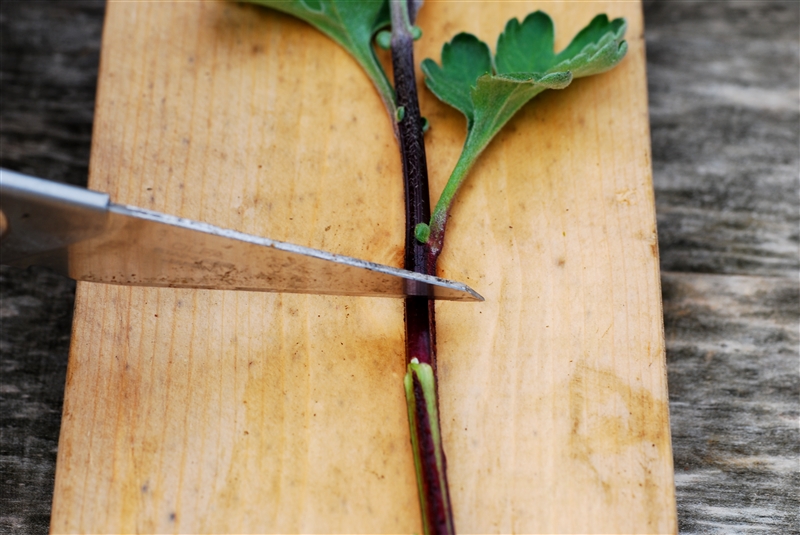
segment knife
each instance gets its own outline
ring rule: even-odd
[[[136,286],[257,291],[383,297],[423,296],[433,299],[464,301],[484,301],[478,293],[461,283],[289,243],[269,239],[128,205],[111,203],[107,194],[0,169],[0,210],[1,214],[0,263],[17,267],[44,266],[76,280]]]

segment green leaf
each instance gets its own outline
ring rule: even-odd
[[[563,51],[556,53],[554,49],[555,30],[551,18],[543,12],[537,11],[527,16],[521,24],[517,19],[510,19],[498,40],[497,51],[493,61],[487,45],[470,34],[460,33],[442,48],[442,66],[427,58],[421,65],[428,87],[438,98],[462,112],[467,118],[467,135],[462,153],[432,215],[429,235],[418,233],[419,240],[425,237],[435,256],[440,252],[448,212],[454,197],[472,165],[491,140],[521,107],[545,89],[564,89],[576,78],[605,72],[620,62],[627,51],[627,45],[623,38],[627,26],[623,18],[610,21],[606,15],[599,15],[577,34]]]
[[[473,35],[460,33],[442,48],[442,66],[429,59],[421,63],[427,85],[438,98],[458,109],[467,117],[469,129],[486,128],[492,131],[482,132],[479,138],[492,137],[523,104],[545,89],[563,89],[575,78],[603,72],[610,69],[623,58],[627,50],[627,44],[622,40],[626,25],[624,19],[609,21],[606,15],[598,15],[572,41],[561,53],[554,52],[554,27],[551,18],[545,12],[537,11],[527,16],[521,24],[517,19],[510,19],[498,40],[496,55],[493,62],[488,46]]]
[[[442,66],[437,65],[432,59],[423,60],[422,68],[428,88],[441,100],[460,110],[471,120],[473,115],[473,106],[470,94],[470,89],[479,77],[492,71],[491,54],[488,46],[473,35],[464,32],[455,36],[451,42],[444,45],[442,52]]]
[[[627,43],[622,40],[626,29],[626,23],[624,19],[620,18],[610,21],[604,13],[595,17],[586,28],[580,31],[572,41],[555,59],[556,66],[552,70],[572,70],[575,78],[596,74],[607,71],[617,64],[624,56],[627,50]]]
[[[515,73],[500,75],[485,75],[477,79],[476,87],[471,91],[471,98],[475,109],[473,123],[469,129],[470,136],[468,148],[475,150],[482,150],[505,123],[525,104],[532,98],[546,89],[563,89],[571,83],[573,77],[570,71],[545,74],[535,73]]]
[[[495,63],[497,73],[502,74],[511,73],[532,72],[545,73],[554,63],[555,56],[554,47],[554,40],[555,32],[552,20],[545,12],[537,11],[527,16],[522,24],[515,18],[508,21],[504,31],[498,39]]]
[[[309,23],[338,43],[354,57],[372,80],[390,112],[394,114],[395,102],[394,92],[382,67],[376,57],[372,48],[372,40],[377,31],[390,25],[390,17],[388,0],[366,0],[362,1],[344,0],[245,0],[245,1],[275,9],[292,15]]]
[[[517,19],[510,20],[498,40],[495,62],[497,73],[546,72],[556,72],[571,71],[574,78],[597,74],[610,69],[620,61],[627,51],[627,44],[622,41],[625,30],[625,22],[622,18],[611,21],[603,14],[596,16],[587,27],[580,31],[566,48],[557,55],[554,51],[554,26],[549,16],[540,11],[530,14],[521,25]]]

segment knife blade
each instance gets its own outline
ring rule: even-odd
[[[482,297],[469,287],[461,283],[294,244],[256,236],[138,207],[112,203],[107,194],[28,176],[0,168],[0,205],[5,221],[0,247],[0,263],[24,268],[33,265],[45,266],[76,280],[122,285],[388,297],[423,296],[434,299],[465,301],[483,301]]]

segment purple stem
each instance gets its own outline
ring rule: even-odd
[[[419,108],[414,64],[413,39],[409,26],[414,22],[418,5],[412,1],[391,0],[392,32],[391,49],[395,91],[398,107],[402,112],[397,119],[397,129],[402,161],[405,188],[406,232],[404,268],[415,272],[436,275],[436,266],[430,260],[426,246],[415,239],[414,230],[417,224],[430,221],[431,209],[428,188],[428,180],[422,121]],[[420,450],[423,494],[420,498],[423,509],[427,510],[426,533],[451,533],[453,523],[448,489],[442,487],[438,472],[446,468],[437,466],[436,459],[432,453],[437,446],[434,442],[431,430],[432,425],[438,426],[438,422],[432,422],[416,383],[414,390],[417,433]],[[407,363],[414,359],[423,364],[429,364],[436,374],[435,310],[433,301],[425,297],[410,297],[405,300],[406,346]]]

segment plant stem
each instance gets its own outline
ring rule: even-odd
[[[475,135],[474,130],[470,124],[461,154],[435,206],[429,226],[429,236],[425,243],[426,247],[426,263],[435,266],[442,251],[447,222],[452,204],[457,193],[472,167],[492,139],[494,135],[486,136]]]
[[[417,480],[420,497],[427,495],[431,487],[436,485],[447,490],[446,471],[424,471],[424,465],[444,465],[445,463],[439,426],[430,424],[429,420],[438,422],[438,412],[435,377],[431,365],[413,363],[408,364],[408,371],[404,379],[408,409],[408,414],[411,431],[412,444],[415,451],[415,465],[418,476]],[[421,502],[421,512],[426,533],[454,533],[453,521],[449,509],[449,500]],[[420,432],[428,428],[431,433],[424,434]]]
[[[405,300],[407,373],[404,381],[409,411],[409,422],[416,468],[423,525],[426,534],[454,533],[453,522],[446,475],[446,463],[441,441],[436,391],[435,310],[433,302],[425,297],[410,297]],[[402,112],[396,115],[396,125],[401,154],[405,188],[406,232],[404,266],[407,270],[435,275],[435,264],[427,262],[427,247],[416,240],[414,232],[415,226],[430,219],[427,167],[422,125],[417,94],[414,64],[412,26],[418,6],[411,0],[390,0],[392,23],[391,50],[397,108]],[[421,381],[423,374],[427,379]]]
[[[413,38],[409,29],[410,21],[405,1],[400,0],[392,0],[392,35],[391,48],[396,100],[397,108],[403,110],[402,117],[397,123],[405,186],[406,228],[405,269],[427,274],[425,259],[425,247],[414,238],[413,228],[417,223],[429,221],[430,215],[430,206],[426,158],[416,84],[413,53]]]
[[[457,192],[480,153],[475,153],[464,150],[461,154],[457,163],[437,203],[430,221],[430,235],[425,245],[426,251],[426,263],[435,266],[442,251],[447,221],[452,203]]]

